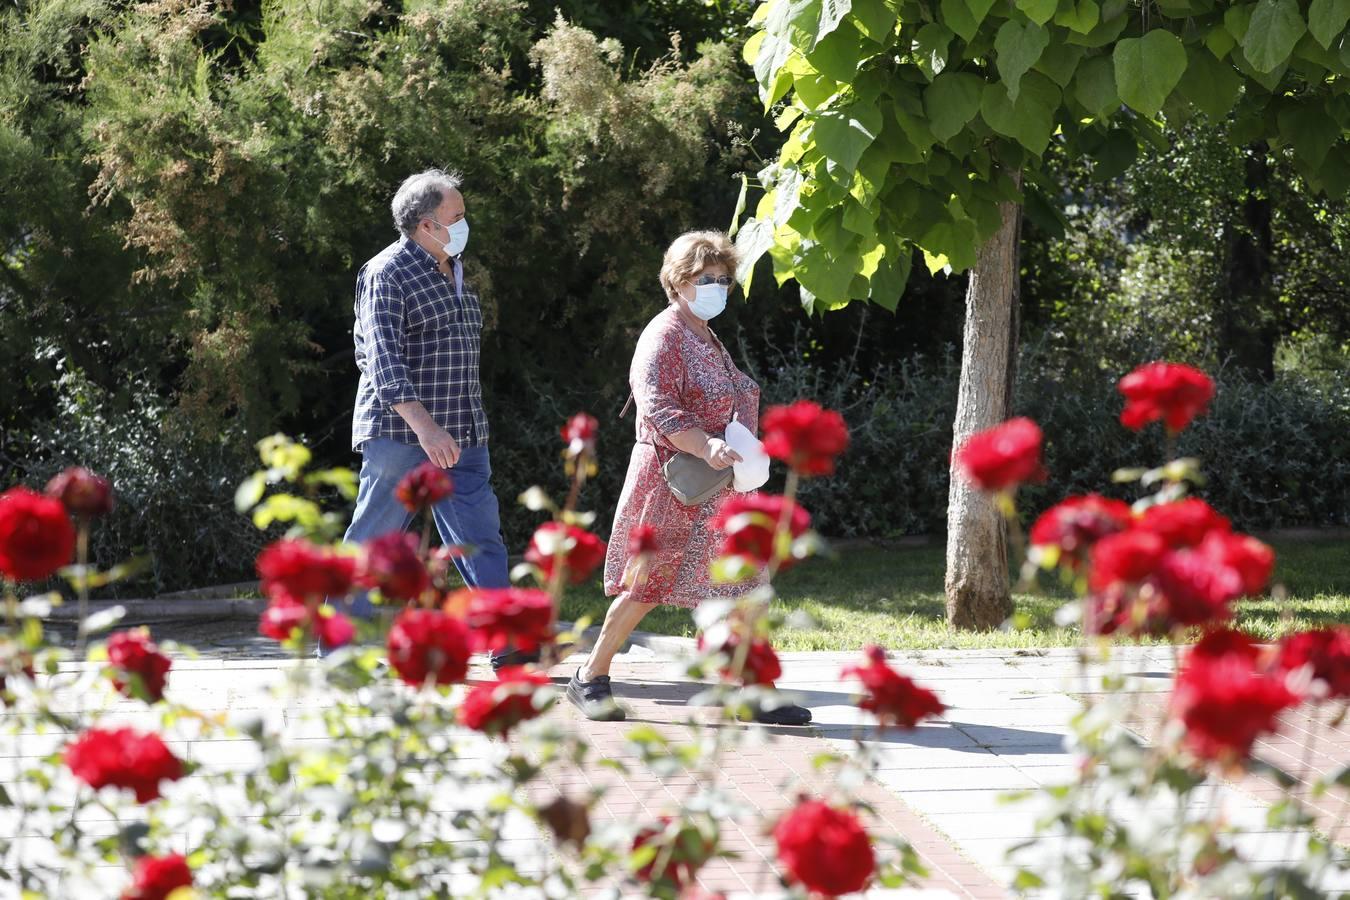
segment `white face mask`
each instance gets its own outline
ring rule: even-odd
[[[469,225],[465,217],[450,225],[444,225],[432,219],[434,223],[447,230],[449,240],[443,244],[443,250],[448,256],[455,257],[459,256],[466,247],[469,234]]]
[[[724,311],[727,302],[728,288],[718,284],[714,283],[703,285],[695,285],[695,298],[689,305],[691,312],[700,319],[707,321],[715,317]]]

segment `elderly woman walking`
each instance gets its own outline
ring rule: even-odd
[[[709,570],[717,538],[708,523],[731,488],[729,483],[701,503],[686,506],[672,491],[661,471],[665,461],[678,451],[694,455],[716,470],[724,470],[742,459],[722,437],[733,419],[756,434],[759,414],[759,386],[736,365],[708,323],[724,310],[736,266],[736,251],[724,233],[698,230],[680,235],[666,251],[659,278],[669,304],[644,328],[630,366],[630,383],[637,410],[636,439],[611,534],[604,575],[606,595],[614,597],[593,650],[568,683],[567,697],[591,719],[617,722],[626,716],[614,700],[609,673],[612,658],[647,613],[661,603],[691,609],[706,599],[738,599],[759,583],[713,584]],[[771,724],[806,724],[811,714],[801,707],[788,705],[756,711],[756,720]],[[641,526],[650,527],[655,550],[633,556],[628,537]]]

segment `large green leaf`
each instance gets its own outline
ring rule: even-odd
[[[940,8],[943,22],[963,39],[968,42],[972,40],[978,31],[980,22],[976,20],[964,0],[941,0]]]
[[[1316,169],[1321,167],[1331,148],[1341,136],[1341,128],[1322,103],[1314,101],[1306,101],[1287,105],[1277,114],[1280,135],[1293,146],[1296,154],[1309,168]]]
[[[1036,65],[1035,70],[1047,75],[1062,88],[1067,87],[1080,61],[1086,52],[1084,48],[1059,42],[1053,42],[1047,48]]]
[[[1189,49],[1186,76],[1179,85],[1179,91],[1185,98],[1198,107],[1210,118],[1217,121],[1226,116],[1239,95],[1242,83],[1241,76],[1231,65],[1216,58],[1204,47],[1194,46]]]
[[[928,23],[919,30],[914,41],[914,53],[917,63],[926,76],[931,80],[946,68],[950,43],[955,36],[952,30],[939,23]]]
[[[1340,34],[1350,20],[1350,0],[1313,0],[1309,12],[1309,27],[1313,36],[1323,48],[1329,49],[1332,43]]]
[[[1254,10],[1242,44],[1246,57],[1256,71],[1262,73],[1269,73],[1288,61],[1296,45],[1307,29],[1307,25],[1302,17],[1297,0],[1261,0]]]
[[[772,247],[774,242],[774,225],[770,222],[752,218],[743,224],[737,233],[736,244],[738,266],[735,275],[744,292],[749,295],[755,265],[762,255]]]
[[[803,241],[802,250],[793,267],[794,275],[800,285],[817,297],[831,304],[847,300],[849,287],[857,266],[849,264],[848,259],[838,257],[821,244]]]
[[[1045,76],[1032,72],[1025,75],[1023,87],[1016,101],[1010,100],[1000,84],[994,83],[987,85],[982,95],[981,114],[987,124],[998,133],[1014,138],[1025,148],[1038,156],[1043,154],[1054,131],[1055,119],[1061,100],[1061,93],[1058,87]]]
[[[1054,16],[1059,0],[1015,0],[1017,8],[1027,15],[1029,19],[1039,25],[1044,25]]]
[[[1109,56],[1101,55],[1088,60],[1078,68],[1073,84],[1073,96],[1096,118],[1107,118],[1118,109],[1121,103],[1116,86],[1113,61]]]
[[[1078,0],[1078,2],[1069,4],[1054,16],[1054,22],[1080,34],[1088,34],[1096,27],[1100,19],[1100,6],[1093,0]]]
[[[943,72],[925,89],[924,102],[933,135],[939,140],[944,142],[959,133],[978,113],[986,82],[977,75],[959,72]]]
[[[1138,152],[1138,143],[1134,136],[1124,129],[1112,129],[1092,154],[1095,163],[1092,174],[1093,179],[1099,181],[1107,181],[1123,174],[1136,159]]]
[[[895,26],[897,15],[890,5],[876,0],[868,0],[853,7],[852,12],[852,19],[862,33],[869,38],[879,43],[883,42]]]
[[[812,66],[822,74],[842,84],[850,83],[857,77],[860,62],[876,50],[861,34],[851,20],[847,20],[818,43],[807,55]]]
[[[983,22],[994,4],[995,0],[963,0],[977,26]]]
[[[1049,44],[1049,32],[1041,26],[1033,23],[1025,25],[1010,19],[998,31],[995,42],[996,64],[1009,98],[1014,101],[1018,98],[1022,76],[1035,65]]]
[[[892,312],[896,309],[910,274],[912,263],[912,253],[907,244],[901,249],[897,249],[893,246],[888,246],[874,273],[869,277],[869,300]]]
[[[821,7],[818,25],[815,35],[815,42],[817,43],[833,32],[850,12],[853,4],[851,0],[821,0]]]
[[[834,162],[851,176],[862,154],[876,138],[882,126],[882,114],[875,103],[854,103],[840,109],[827,111],[815,117],[813,134],[817,148],[829,159]]]
[[[1154,29],[1140,38],[1130,38],[1119,41],[1113,54],[1115,79],[1121,100],[1141,114],[1152,117],[1160,111],[1167,97],[1176,86],[1186,69],[1188,61],[1185,47],[1176,36],[1162,29]]]

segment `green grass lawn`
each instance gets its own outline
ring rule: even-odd
[[[1054,614],[1069,595],[1060,589],[1052,596],[1016,595],[1017,627],[989,633],[953,632],[946,627],[943,588],[944,548],[938,544],[920,547],[849,547],[832,559],[809,560],[778,579],[783,610],[808,612],[817,627],[783,631],[775,645],[781,650],[853,650],[871,642],[896,649],[1053,647],[1077,642],[1078,631],[1054,625]],[[1239,625],[1267,640],[1303,628],[1350,621],[1350,540],[1275,542],[1278,559],[1275,577],[1287,593],[1283,601],[1269,598],[1239,603]],[[598,624],[609,604],[597,582],[573,590],[563,605],[562,618],[570,621],[587,614]],[[640,627],[654,633],[688,636],[695,634],[689,610],[662,607],[649,614]]]

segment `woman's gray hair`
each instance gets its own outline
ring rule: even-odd
[[[459,190],[463,177],[457,172],[448,172],[434,168],[407,177],[399,187],[391,204],[394,223],[399,232],[406,237],[411,237],[421,219],[431,217],[444,200],[447,192]]]

